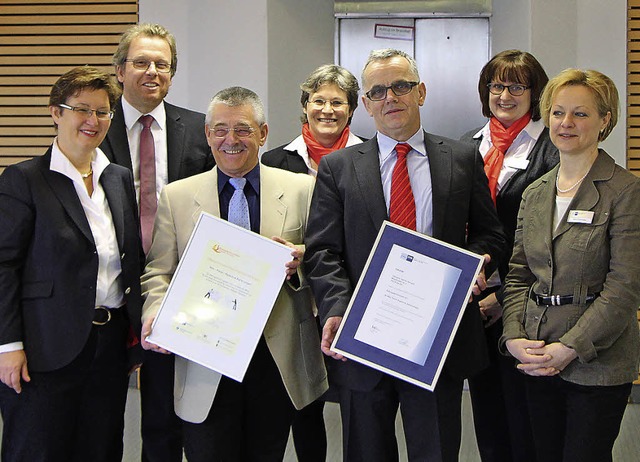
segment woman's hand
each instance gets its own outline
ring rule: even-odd
[[[483,321],[485,321],[485,328],[489,327],[499,320],[502,316],[502,307],[498,301],[495,292],[490,294],[479,302],[480,313]]]
[[[31,380],[28,372],[26,355],[23,349],[9,352],[0,353],[0,379],[4,384],[13,389],[19,394],[21,391],[21,379],[28,383]]]
[[[520,362],[516,368],[529,375],[538,376],[548,376],[557,374],[559,371],[548,367],[542,366],[552,358],[549,355],[540,351],[545,346],[545,342],[541,340],[532,340],[521,338],[507,340],[505,345],[512,356]]]

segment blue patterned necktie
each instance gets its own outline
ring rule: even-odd
[[[246,183],[246,178],[230,178],[229,182],[235,189],[234,193],[229,203],[228,217],[228,221],[249,230],[251,229],[248,203],[244,191],[244,187]]]

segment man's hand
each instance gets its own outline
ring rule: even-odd
[[[287,277],[287,280],[290,280],[292,276],[296,274],[297,270],[300,265],[304,255],[304,251],[296,245],[277,236],[273,236],[271,239],[292,249],[291,255],[293,259],[285,264]]]
[[[331,351],[330,348],[342,320],[342,316],[335,316],[327,319],[322,331],[321,349],[324,354],[337,360],[345,361],[348,359],[340,354]]]
[[[155,319],[155,315],[145,320],[142,327],[141,338],[141,344],[144,350],[150,350],[158,353],[167,354],[172,354],[169,351],[157,345],[147,341],[147,337],[151,335],[152,329],[152,325]]]
[[[482,267],[477,277],[474,285],[472,289],[472,294],[467,302],[471,302],[473,300],[473,296],[477,296],[481,294],[481,292],[485,290],[487,286],[486,283],[485,268],[487,264],[492,260],[489,254],[484,254],[483,257],[484,261],[483,262]]]
[[[0,379],[4,384],[13,389],[19,394],[22,390],[21,385],[21,381],[30,382],[30,378],[27,366],[27,359],[24,350],[18,350],[9,352],[0,353]]]

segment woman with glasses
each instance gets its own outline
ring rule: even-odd
[[[356,78],[346,69],[338,65],[328,64],[315,69],[301,85],[302,123],[302,134],[289,143],[264,153],[260,161],[266,165],[280,168],[299,173],[308,173],[315,176],[320,159],[325,155],[339,149],[361,143],[361,139],[350,132],[349,126],[354,112],[357,107],[359,86]]]
[[[260,159],[263,164],[299,173],[307,173],[315,177],[320,160],[323,156],[339,149],[361,143],[361,139],[350,132],[349,125],[358,103],[359,81],[346,69],[338,65],[328,64],[315,69],[301,85],[302,123],[302,134],[289,143],[264,153]],[[298,460],[302,462],[326,461],[326,434],[323,415],[324,402],[319,400],[297,412],[292,427],[293,439]]]
[[[0,365],[0,409],[3,421],[2,461],[122,461],[124,416],[130,366],[137,363],[142,354],[135,334],[140,332],[141,302],[140,287],[141,251],[136,201],[132,175],[128,169],[110,163],[98,146],[105,137],[113,115],[112,109],[120,90],[110,75],[91,67],[80,67],[67,72],[56,81],[50,93],[49,111],[58,135],[44,155],[8,167],[0,177]]]
[[[558,152],[550,141],[548,129],[542,123],[538,106],[539,99],[548,78],[540,63],[529,53],[517,50],[507,50],[497,54],[483,68],[480,75],[478,87],[483,113],[489,120],[485,126],[467,133],[461,139],[475,143],[483,158],[493,200],[506,235],[509,248],[504,262],[490,279],[483,298],[479,303],[482,317],[485,321],[485,332],[491,358],[491,367],[469,381],[477,443],[483,461],[534,461],[535,457],[526,407],[523,397],[523,375],[515,370],[513,361],[500,355],[497,349],[497,342],[502,332],[502,286],[508,270],[508,257],[511,253],[521,197],[526,187],[558,163]]]
[[[604,462],[613,460],[611,452],[618,433],[633,381],[637,379],[640,354],[640,336],[636,317],[640,299],[640,180],[617,164],[599,145],[611,133],[617,122],[619,107],[618,93],[612,80],[598,71],[567,69],[549,81],[541,97],[540,112],[560,156],[560,164],[528,187],[523,195],[518,217],[513,254],[504,294],[504,332],[500,340],[500,350],[514,357],[525,378],[526,396],[538,461]]]

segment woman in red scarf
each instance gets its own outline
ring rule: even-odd
[[[261,158],[263,164],[299,173],[307,173],[315,176],[321,158],[325,155],[345,147],[361,143],[361,139],[350,132],[349,125],[358,103],[359,86],[356,77],[346,69],[338,65],[328,64],[315,69],[301,85],[302,123],[302,133],[291,142],[264,153]],[[323,415],[324,402],[319,400],[309,405],[297,413],[292,426],[293,439],[299,462],[324,462],[326,458],[326,434]]]
[[[517,50],[509,50],[498,53],[481,70],[478,88],[484,115],[489,118],[487,124],[464,135],[462,139],[476,144],[483,158],[491,192],[510,247],[508,257],[512,252],[516,221],[522,194],[526,187],[557,164],[560,158],[541,119],[538,103],[548,77],[539,62],[529,53]],[[490,278],[486,297],[479,302],[482,316],[486,320],[485,331],[491,357],[490,367],[469,381],[477,443],[483,461],[536,461],[524,394],[523,376],[516,369],[512,359],[501,356],[497,349],[497,343],[502,331],[502,286],[508,270],[509,258],[505,258],[497,273]]]
[[[331,64],[326,64],[314,70],[301,85],[302,123],[302,134],[289,143],[264,153],[261,158],[263,164],[299,173],[308,173],[315,176],[320,159],[327,154],[347,146],[362,143],[361,139],[351,133],[349,127],[352,116],[358,104],[359,85],[356,77],[343,67]]]

